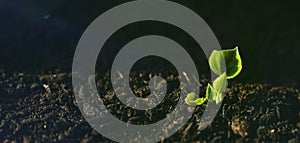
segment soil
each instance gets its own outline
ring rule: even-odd
[[[73,94],[71,79],[71,74],[60,71],[41,72],[37,74],[19,73],[7,73],[1,70],[0,75],[1,112],[0,117],[1,121],[0,126],[0,141],[5,142],[109,142],[113,142],[95,131],[85,120],[80,112]],[[205,108],[202,106],[197,106],[193,115],[186,125],[173,135],[160,142],[281,142],[296,143],[300,141],[300,93],[298,89],[286,87],[273,87],[267,84],[251,84],[231,83],[227,89],[225,95],[222,105],[216,117],[210,126],[204,130],[199,130],[199,120]],[[166,114],[153,112],[153,117],[146,116],[136,116],[138,111],[134,111],[118,103],[117,97],[109,98],[102,95],[102,99],[114,115],[119,118],[126,117],[121,120],[136,124],[151,123],[165,117]],[[177,78],[167,74],[168,83],[172,84],[175,88],[168,91],[168,96],[166,101],[170,100],[170,107],[159,106],[157,110],[166,109],[165,113],[171,112],[178,97]],[[109,94],[113,94],[110,83],[105,81],[109,75],[105,75],[97,77],[97,83],[100,89]],[[135,93],[142,91],[147,93],[147,86],[141,84],[133,88]],[[208,80],[203,79],[199,84],[201,91],[205,91]],[[131,110],[131,115],[119,110]],[[147,74],[139,73],[140,77],[145,78]],[[132,83],[136,84],[139,79],[133,79]]]

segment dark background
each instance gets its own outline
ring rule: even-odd
[[[223,48],[232,48],[236,45],[240,46],[240,51],[243,61],[243,70],[240,76],[235,79],[234,82],[253,83],[270,83],[274,85],[283,85],[299,87],[300,75],[300,58],[298,58],[300,51],[299,45],[300,19],[300,13],[299,4],[293,1],[241,1],[237,0],[217,1],[205,0],[207,1],[191,0],[186,1],[175,1],[180,4],[184,5],[199,14],[208,24],[214,32],[220,43]],[[86,1],[72,0],[29,0],[25,1],[21,0],[0,0],[0,68],[8,72],[30,72],[32,73],[56,69],[61,69],[67,72],[71,72],[72,60],[77,44],[84,31],[91,22],[103,12],[127,1],[95,0]],[[132,32],[141,32],[164,29],[154,25],[147,28],[140,26],[131,29]],[[122,43],[123,38],[115,38],[108,47],[113,52],[118,46],[118,40]],[[186,49],[193,48],[193,44],[189,45],[188,38],[181,35],[181,41],[186,41]],[[173,36],[179,34],[174,29]],[[202,53],[202,51],[194,51],[193,53]],[[126,37],[125,30],[122,37]]]

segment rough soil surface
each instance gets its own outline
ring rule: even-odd
[[[7,73],[0,71],[0,95],[1,102],[0,113],[0,141],[3,142],[58,142],[113,142],[99,134],[89,126],[80,112],[73,94],[71,82],[71,74],[58,71],[36,74],[35,75],[23,73]],[[299,142],[300,136],[300,93],[298,89],[283,87],[273,87],[269,85],[257,84],[231,84],[227,90],[221,108],[213,122],[209,127],[202,131],[199,130],[199,120],[205,108],[201,106],[197,107],[192,117],[185,126],[169,138],[160,142],[263,142],[284,142],[295,143]],[[152,117],[146,111],[144,115],[138,114],[140,111],[134,111],[120,104],[116,97],[108,96],[102,96],[103,100],[114,115],[124,121],[136,124],[151,123],[165,117],[164,114],[153,111]],[[160,106],[158,110],[163,110],[167,113],[172,111],[175,102],[178,98],[178,92],[176,78],[169,75],[167,81],[176,88],[169,91],[169,95],[166,101],[173,100],[168,107]],[[104,75],[97,82],[99,89],[107,94],[114,95],[110,83],[104,80],[109,76]],[[133,86],[134,91],[137,95],[148,92],[147,85],[140,83],[141,86]],[[205,91],[208,80],[202,80],[200,85],[201,91]],[[132,79],[132,83],[136,84],[138,80]],[[145,75],[140,74],[143,79]]]

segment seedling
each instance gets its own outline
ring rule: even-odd
[[[242,68],[242,62],[238,49],[238,47],[237,47],[233,49],[224,50],[220,51],[214,50],[211,55],[209,59],[209,65],[212,71],[219,76],[219,77],[214,80],[212,85],[208,84],[205,97],[200,98],[193,92],[189,93],[186,98],[185,101],[187,104],[195,106],[198,105],[202,105],[207,101],[215,101],[217,105],[218,104],[223,100],[223,98],[222,94],[225,90],[228,84],[228,83],[227,79],[231,79],[235,77],[241,72]]]

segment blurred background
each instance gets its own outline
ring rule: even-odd
[[[204,1],[195,0],[181,1],[176,2],[185,6],[191,9],[197,13],[206,21],[213,31],[218,39],[223,49],[232,48],[237,45],[239,46],[244,68],[239,77],[234,80],[235,82],[250,83],[270,83],[274,85],[282,85],[293,86],[299,88],[300,78],[300,59],[298,55],[300,54],[300,42],[299,38],[300,26],[300,11],[298,1],[241,1],[237,0],[217,1],[206,0]],[[128,1],[120,0],[116,1],[106,0],[92,0],[88,1],[70,0],[53,0],[49,1],[41,0],[0,0],[0,68],[7,72],[37,72],[50,70],[61,69],[67,72],[71,72],[73,55],[79,40],[84,31],[93,20],[104,12],[111,8]],[[155,22],[145,23],[142,22],[129,25],[123,28],[108,41],[104,53],[112,53],[110,54],[104,54],[102,63],[96,66],[107,66],[105,62],[113,58],[113,53],[115,54],[129,40],[145,34],[159,34],[172,37],[178,41],[191,53],[200,53],[191,56],[200,62],[199,69],[202,62],[207,69],[207,62],[200,48],[194,48],[198,45],[184,32],[164,23]]]

